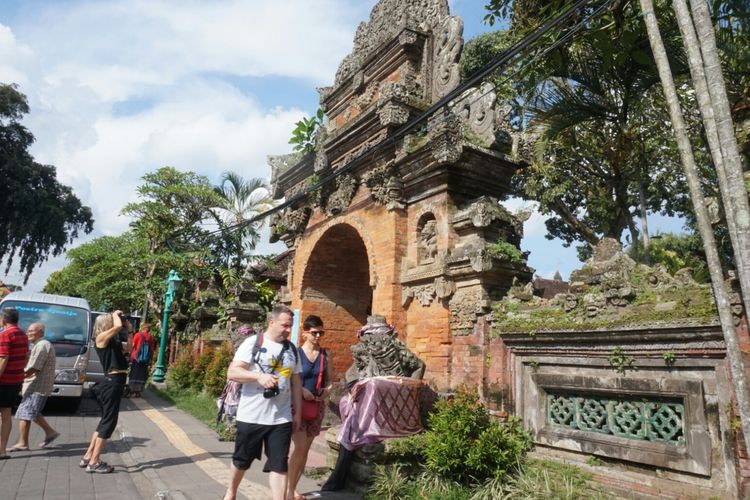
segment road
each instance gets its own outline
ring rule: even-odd
[[[117,430],[106,448],[103,459],[116,468],[113,474],[90,474],[79,468],[78,463],[98,422],[98,410],[93,399],[85,399],[76,413],[70,413],[52,408],[46,415],[51,424],[61,435],[48,449],[39,449],[38,444],[45,438],[38,426],[33,424],[30,439],[32,451],[12,453],[10,459],[0,461],[0,499],[93,499],[97,500],[130,498],[191,499],[222,498],[228,479],[228,469],[234,443],[218,441],[215,432],[194,418],[147,392],[142,399],[123,399]],[[262,462],[255,461],[240,488],[240,494],[249,499],[270,499],[266,475],[261,472]],[[301,492],[316,492],[320,486],[313,480],[303,476],[300,485]],[[316,498],[348,500],[361,498],[351,493],[326,493]],[[17,441],[17,425],[15,420],[9,446]]]

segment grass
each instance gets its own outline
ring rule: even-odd
[[[520,467],[517,473],[470,488],[441,479],[431,474],[412,475],[401,465],[383,466],[376,467],[375,480],[365,498],[369,500],[423,500],[427,499],[454,500],[602,500],[613,497],[589,483],[591,475],[573,466],[547,460],[527,459]]]

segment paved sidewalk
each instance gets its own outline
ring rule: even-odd
[[[105,452],[104,460],[116,467],[114,474],[88,474],[77,466],[98,421],[95,401],[86,398],[77,414],[53,413],[47,419],[62,434],[51,448],[41,450],[36,447],[43,439],[43,433],[36,425],[32,425],[31,452],[15,452],[10,459],[0,461],[0,497],[20,499],[115,499],[128,498],[191,499],[222,498],[228,479],[228,468],[234,443],[218,441],[215,432],[191,416],[170,405],[147,391],[144,398],[123,400],[117,429]],[[262,472],[262,462],[256,461],[246,475],[240,488],[240,494],[249,499],[265,499],[270,497],[267,475]],[[359,495],[342,492],[335,493],[325,492],[315,498],[335,500],[360,499]],[[303,476],[298,489],[304,493],[318,494],[319,485],[315,481]],[[15,420],[10,445],[17,439],[17,424]]]

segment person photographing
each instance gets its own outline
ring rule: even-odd
[[[119,416],[120,404],[126,383],[128,363],[118,334],[123,327],[127,328],[129,334],[132,328],[129,322],[122,315],[122,311],[117,310],[110,314],[104,314],[97,317],[94,327],[95,348],[105,374],[105,380],[97,384],[92,388],[101,407],[102,416],[96,430],[93,434],[90,444],[79,465],[90,473],[112,473],[114,468],[101,460],[101,454],[107,441],[115,430]],[[130,351],[132,336],[128,335],[127,351]]]
[[[230,470],[230,480],[224,499],[234,500],[243,477],[254,459],[261,459],[261,453],[264,449],[267,459],[264,470],[269,473],[269,483],[273,500],[284,500],[286,496],[288,463],[288,457],[292,433],[300,428],[300,411],[302,396],[300,373],[301,369],[297,348],[288,340],[293,322],[293,313],[287,306],[278,306],[269,313],[268,325],[265,332],[249,337],[240,345],[227,372],[228,379],[242,384],[241,396],[237,410],[237,432]],[[292,405],[296,411],[292,416]]]

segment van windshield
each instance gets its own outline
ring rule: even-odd
[[[3,308],[10,307],[16,308],[19,313],[19,326],[25,331],[31,323],[42,323],[45,328],[45,338],[51,342],[60,343],[87,344],[89,331],[88,324],[89,312],[83,309],[69,306],[48,304],[33,302],[8,300],[3,303]]]

